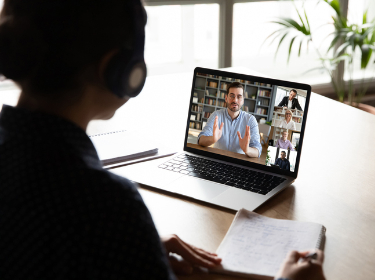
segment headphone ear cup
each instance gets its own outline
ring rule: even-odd
[[[144,85],[147,74],[146,66],[143,58],[138,58],[133,57],[133,52],[122,49],[110,59],[106,68],[104,75],[105,82],[110,91],[114,93],[118,97],[122,98],[126,96],[130,97],[134,97],[138,95],[142,89]]]
[[[126,92],[127,92],[126,96],[133,97],[135,97],[140,93],[144,86],[147,74],[147,69],[145,64],[144,61],[137,61],[139,62],[135,62],[131,68],[129,75],[128,74],[127,88]]]

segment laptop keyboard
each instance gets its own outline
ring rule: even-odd
[[[230,165],[190,155],[182,154],[160,165],[158,167],[168,170],[200,178],[219,183],[245,190],[265,195],[276,187],[281,183],[287,179],[280,177]]]

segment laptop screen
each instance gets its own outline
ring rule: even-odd
[[[185,150],[239,164],[258,168],[285,175],[297,176],[299,157],[301,150],[308,105],[311,89],[308,85],[239,74],[202,68],[195,68],[189,111],[187,132],[185,140]]]

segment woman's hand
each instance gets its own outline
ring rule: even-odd
[[[178,236],[173,234],[167,236],[161,237],[161,241],[164,245],[168,255],[171,266],[174,272],[178,274],[190,274],[193,270],[193,266],[200,266],[208,268],[212,268],[220,264],[221,260],[216,254],[208,252],[202,249],[193,246],[182,241]],[[183,258],[180,260],[169,253],[174,253],[179,255]]]
[[[317,259],[312,259],[299,262],[299,259],[307,255],[310,252],[303,252],[291,251],[286,258],[277,275],[274,279],[281,278],[286,278],[292,280],[325,280],[323,272],[322,265],[324,258],[324,253],[320,250],[316,250],[317,255]]]

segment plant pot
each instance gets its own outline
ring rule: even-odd
[[[354,103],[353,101],[352,106],[361,110],[369,113],[375,115],[375,107],[373,107],[373,106],[361,103]],[[350,105],[349,102],[344,102],[345,104]]]

